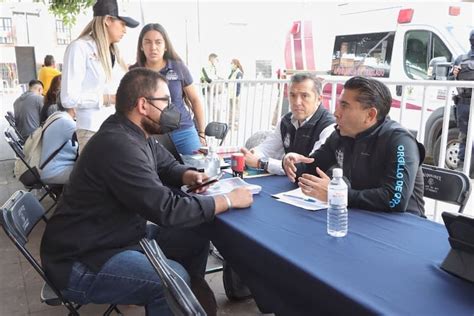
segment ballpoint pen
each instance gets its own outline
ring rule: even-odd
[[[289,194],[283,194],[284,197],[287,197],[296,199],[308,202],[317,202],[316,200],[312,198],[306,197],[297,196]]]

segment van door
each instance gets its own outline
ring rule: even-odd
[[[429,63],[432,58],[443,56],[449,61],[452,61],[452,54],[440,38],[433,32],[426,30],[410,30],[405,33],[404,40],[404,60],[403,62],[405,75],[409,78],[415,80],[431,80],[431,74],[429,68]],[[444,105],[447,95],[446,89],[431,87],[427,89],[426,99],[428,110],[433,110]],[[423,94],[423,89],[416,86],[412,86],[407,88],[407,102],[412,102],[421,106]]]

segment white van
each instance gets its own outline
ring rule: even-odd
[[[359,3],[349,4],[339,4],[333,12],[329,12],[331,23],[327,23],[327,17],[322,25],[316,18],[310,21],[295,21],[288,33],[285,50],[285,62],[288,72],[303,70],[311,70],[321,74],[329,74],[333,76],[347,76],[360,75],[384,78],[400,81],[423,80],[431,79],[430,61],[436,57],[444,56],[447,61],[453,61],[458,55],[466,53],[469,49],[469,33],[474,27],[474,3],[449,2],[439,3],[393,3],[382,2],[366,4]],[[426,124],[424,142],[428,155],[437,160],[441,133],[443,110],[446,98],[450,99],[455,90],[447,92],[445,88],[429,87],[426,91],[426,102],[429,113],[429,117]],[[423,102],[423,87],[405,85],[406,108],[407,112],[401,123],[409,129],[417,131],[420,125],[421,109]],[[450,124],[448,140],[447,164],[451,169],[457,166],[457,131],[454,115]],[[403,86],[390,86],[393,102],[390,116],[398,121]],[[325,88],[326,106],[330,96],[331,88],[328,84]],[[316,16],[327,14],[319,11]]]

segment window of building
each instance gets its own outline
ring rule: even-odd
[[[56,30],[57,44],[60,45],[68,45],[71,41],[71,30],[69,26],[65,25],[63,21],[61,20],[56,20]]]
[[[13,44],[12,25],[12,19],[10,18],[6,18],[0,17],[0,44]]]
[[[0,77],[2,81],[3,88],[10,88],[16,86],[14,85],[18,83],[17,71],[16,64],[14,63],[0,63]]]
[[[360,75],[374,77],[389,77],[392,52],[395,32],[383,32],[381,33],[374,33],[336,36],[332,59],[331,74],[336,75],[349,76]]]
[[[256,75],[257,79],[266,78],[271,78],[272,76],[272,65],[271,60],[256,60]]]

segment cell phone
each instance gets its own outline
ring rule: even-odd
[[[200,184],[190,185],[186,191],[186,193],[196,192],[195,191],[201,188],[212,184],[216,182],[222,177],[222,173],[221,173],[217,175],[209,178],[204,182]]]

